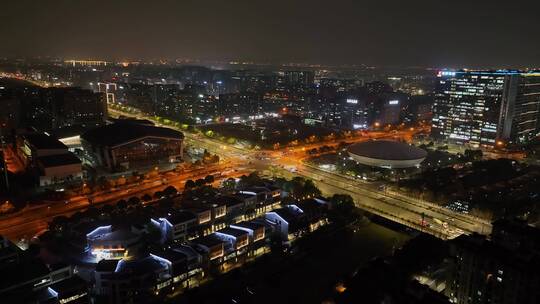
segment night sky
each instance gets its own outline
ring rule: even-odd
[[[210,0],[142,1],[138,0],[120,1],[71,0],[63,1],[41,0],[0,0],[0,56],[52,55],[79,58],[97,58],[114,59],[189,58],[208,60],[246,60],[262,62],[299,62],[333,64],[363,64],[389,66],[507,67],[540,66],[540,0],[360,0],[264,1]]]

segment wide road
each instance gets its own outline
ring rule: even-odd
[[[146,193],[153,193],[170,185],[182,190],[185,180],[203,177],[213,172],[231,172],[222,178],[230,177],[273,166],[285,176],[291,177],[298,176],[312,179],[325,195],[330,195],[342,193],[351,195],[359,207],[389,219],[445,239],[455,237],[463,233],[476,232],[489,235],[491,228],[490,223],[445,209],[431,203],[408,197],[398,193],[377,191],[370,185],[333,172],[324,171],[304,164],[305,150],[339,143],[333,142],[317,143],[274,151],[253,151],[234,145],[227,144],[201,135],[184,132],[186,142],[198,148],[202,148],[218,155],[229,163],[229,167],[219,167],[212,171],[208,169],[198,175],[194,172],[187,174],[175,174],[166,178],[160,177],[145,183],[123,187],[110,192],[93,195],[90,203],[87,197],[75,197],[65,202],[57,202],[28,209],[14,215],[5,217],[0,220],[0,233],[15,241],[24,238],[28,239],[45,230],[49,221],[56,216],[69,215],[87,208],[91,205],[111,203],[134,196],[141,196]],[[413,130],[404,130],[391,133],[385,132],[374,132],[365,136],[347,140],[356,142],[373,138],[400,137],[408,140],[413,134]],[[124,115],[144,119],[152,119],[141,114],[126,113],[110,108],[112,116]],[[294,166],[298,170],[284,170],[288,166]],[[239,169],[242,171],[235,171],[230,168]]]
[[[301,176],[307,178],[312,179],[325,195],[329,195],[342,193],[351,195],[357,203],[358,207],[392,220],[445,239],[452,238],[464,233],[468,234],[474,232],[485,234],[491,233],[491,224],[487,221],[446,209],[429,202],[408,197],[400,193],[389,191],[385,192],[374,190],[372,185],[332,172],[324,171],[304,164],[305,151],[325,145],[331,145],[331,142],[310,144],[293,148],[288,148],[277,151],[252,151],[202,136],[186,133],[186,137],[192,145],[203,148],[211,149],[223,157],[230,159],[235,159],[240,162],[244,161],[246,166],[255,170],[264,167],[268,168],[272,166],[277,171],[287,177]],[[357,142],[374,138],[391,138],[396,137],[409,140],[416,130],[409,130],[386,132],[374,132],[370,135],[355,138],[353,141]],[[146,119],[152,119],[141,114],[133,114],[112,110],[112,113]],[[286,169],[293,167],[297,170]]]
[[[371,211],[398,222],[405,222],[404,224],[430,233],[443,238],[453,238],[463,233],[470,233],[474,232],[487,234],[491,231],[491,226],[487,223],[470,218],[443,208],[433,205],[427,205],[421,202],[409,199],[405,197],[399,196],[383,191],[372,190],[368,188],[360,182],[335,174],[312,168],[308,166],[301,166],[295,174],[312,179],[324,194],[345,193],[350,194],[361,208]]]
[[[170,172],[140,182],[119,187],[115,189],[85,196],[81,196],[73,197],[65,201],[55,201],[28,207],[14,214],[5,216],[0,219],[0,234],[15,242],[24,239],[28,240],[46,230],[49,222],[56,216],[69,216],[76,212],[85,210],[91,206],[98,207],[107,204],[113,204],[123,199],[126,200],[133,196],[141,197],[145,194],[153,195],[155,192],[163,190],[168,186],[173,186],[180,191],[184,188],[185,180],[203,178],[207,175],[225,172],[230,172],[216,179],[216,182],[231,177],[236,177],[240,175],[249,173],[249,171],[234,171],[232,165],[215,165],[182,173]]]

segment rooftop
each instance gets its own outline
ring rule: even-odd
[[[152,273],[167,268],[170,261],[154,255],[150,255],[141,259],[131,260],[120,260],[116,268],[115,267],[115,272],[120,273],[124,273],[147,274]]]
[[[190,259],[197,258],[199,255],[199,253],[191,247],[186,245],[172,245],[174,246],[170,249],[179,252],[185,255]]]
[[[79,136],[87,130],[88,129],[80,125],[72,125],[74,126],[65,127],[59,128],[61,129],[56,129],[52,131],[52,135],[56,138],[60,139],[65,138],[76,136]]]
[[[160,256],[174,263],[188,259],[188,254],[182,251],[171,248],[172,249],[166,249],[159,253]]]
[[[427,152],[421,149],[406,143],[386,140],[371,140],[369,141],[363,142],[351,145],[348,149],[348,152],[355,155],[374,159],[387,160],[409,160],[422,159],[427,156]]]
[[[228,207],[239,205],[243,205],[243,201],[239,198],[234,196],[221,196],[216,198],[215,202],[219,204],[224,204]]]
[[[238,192],[233,195],[233,196],[239,199],[245,200],[243,199],[253,198],[254,196],[255,195],[244,193]]]
[[[63,149],[67,150],[69,148],[61,142],[55,138],[51,136],[49,136],[43,133],[32,133],[30,134],[25,134],[24,137],[29,143],[37,149]]]
[[[100,227],[96,229],[87,235],[87,239],[90,241],[125,241],[133,239],[138,237],[138,235],[126,229],[120,229],[114,230],[109,226],[103,226],[105,227]]]
[[[192,241],[193,243],[202,245],[209,248],[214,246],[223,244],[224,242],[220,239],[214,234],[211,234],[206,236],[198,238]]]
[[[146,119],[137,119],[133,118],[123,117],[124,118],[113,119],[109,119],[115,123],[137,124],[152,126],[156,125],[151,121]]]
[[[273,211],[274,212],[276,213],[282,218],[290,224],[299,218],[300,214],[291,208],[287,207],[283,207],[285,208],[280,208]]]
[[[246,228],[252,230],[260,229],[261,228],[265,228],[265,226],[264,224],[252,221],[247,222],[245,221],[243,222],[242,222],[231,225],[231,227],[237,226],[238,227]]]
[[[114,272],[119,262],[119,260],[107,260],[103,259],[105,260],[100,260],[96,266],[96,271],[101,272]]]
[[[80,159],[76,157],[73,153],[69,152],[69,153],[54,155],[43,156],[38,158],[38,162],[42,164],[45,168],[51,167],[55,167],[67,165],[77,164],[81,164],[81,163]]]
[[[514,70],[510,70],[504,69],[502,70],[458,70],[460,71],[444,70],[439,72],[439,76],[453,76],[457,74],[462,74],[483,75],[500,75],[502,76],[509,75],[540,76],[540,73],[537,71],[530,71]]]
[[[265,193],[272,190],[266,187],[255,186],[253,187],[249,187],[241,190],[241,192],[252,192],[257,194],[260,193]]]
[[[220,233],[236,237],[239,237],[248,234],[246,231],[239,229],[231,227],[226,227],[228,228],[224,228],[216,232],[219,233]]]
[[[93,144],[95,144],[112,147],[119,146],[135,140],[141,139],[146,137],[163,138],[177,140],[182,140],[184,137],[183,133],[169,128],[165,128],[133,123],[116,123],[96,128],[88,131],[81,136],[81,138]]]
[[[44,262],[39,259],[35,258],[26,257],[19,263],[10,263],[2,268],[2,271],[7,275],[0,276],[0,290],[6,289],[17,285],[49,274],[51,272],[47,267]]]
[[[174,225],[188,221],[193,220],[197,220],[197,216],[191,212],[187,211],[182,211],[175,213],[170,216],[166,218],[172,225]]]
[[[82,289],[86,288],[88,283],[78,276],[74,274],[74,276],[51,285],[50,287],[56,292],[57,292],[65,296],[66,295],[80,291]]]

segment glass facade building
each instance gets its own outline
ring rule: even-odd
[[[540,73],[529,73],[503,70],[505,71],[442,71],[438,74],[436,86],[432,125],[432,136],[436,139],[458,144],[464,144],[477,148],[492,148],[500,141],[518,144],[524,143],[537,135],[539,126],[540,102]]]

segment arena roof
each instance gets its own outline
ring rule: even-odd
[[[57,139],[51,136],[47,135],[43,133],[33,133],[29,134],[26,134],[22,136],[33,146],[37,149],[55,149],[68,150],[68,147]]]
[[[70,152],[62,154],[50,155],[38,157],[37,161],[41,164],[46,168],[63,166],[77,164],[81,164],[81,163],[80,159]]]
[[[352,145],[348,148],[348,152],[356,155],[375,159],[388,160],[409,160],[422,159],[427,156],[427,152],[421,149],[405,143],[395,141],[383,140],[375,140],[371,141],[368,141]]]
[[[81,138],[82,139],[93,144],[112,147],[121,145],[130,142],[147,137],[170,138],[168,139],[182,140],[184,137],[183,133],[172,129],[139,124],[123,123],[116,123],[100,127],[90,130],[82,135]]]

